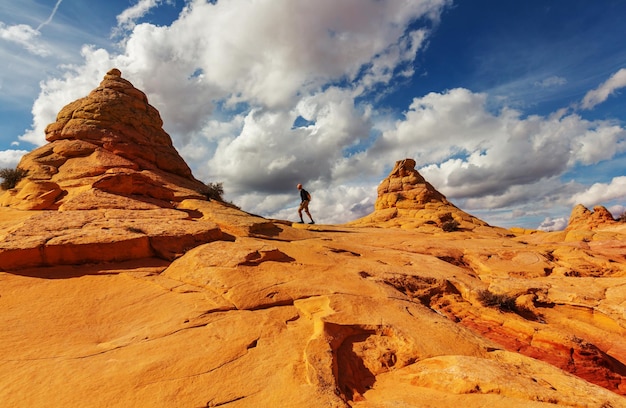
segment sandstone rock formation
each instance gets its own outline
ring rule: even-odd
[[[441,228],[453,230],[460,228],[472,229],[478,226],[488,226],[485,222],[464,212],[451,203],[416,171],[414,159],[407,158],[396,162],[394,168],[378,187],[378,195],[373,213],[350,223],[350,225],[361,226],[374,226],[401,227],[405,229],[424,228]]]
[[[355,407],[359,408],[402,407],[626,407],[626,224],[613,224],[553,233],[516,234],[490,226],[456,208],[416,173],[410,161],[400,162],[382,186],[374,214],[349,225],[303,225],[261,218],[202,196],[200,186],[162,143],[146,149],[169,151],[168,165],[133,146],[131,126],[106,130],[100,121],[82,123],[81,139],[57,139],[58,134],[75,134],[69,118],[64,126],[49,128],[50,145],[90,143],[95,150],[37,150],[21,163],[33,173],[14,190],[1,195],[0,220],[0,399],[6,407]],[[104,80],[103,95],[124,88],[138,101],[143,98],[112,70]],[[444,232],[445,213],[460,224],[456,231]],[[172,194],[151,195],[152,181]],[[97,102],[85,111],[95,113],[105,111]],[[56,187],[62,191],[55,199],[45,196]]]
[[[157,110],[149,104],[144,93],[122,78],[119,70],[113,68],[105,76],[100,85],[87,96],[69,104],[60,111],[55,122],[46,127],[46,139],[49,143],[25,155],[17,167],[29,173],[13,190],[0,196],[0,206],[8,206],[24,210],[58,209],[62,211],[101,208],[121,208],[170,207],[170,202],[179,202],[188,198],[203,199],[208,187],[193,177],[190,169],[173,146],[170,137],[162,128],[162,121]],[[132,201],[120,197],[133,197]]]
[[[575,230],[586,229],[591,230],[596,229],[600,226],[608,226],[616,223],[616,222],[611,213],[603,206],[596,206],[593,208],[593,212],[581,204],[579,204],[572,210],[566,230]]]

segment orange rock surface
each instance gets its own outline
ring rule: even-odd
[[[600,226],[608,226],[616,224],[616,222],[611,213],[603,206],[595,206],[592,211],[591,211],[579,203],[572,211],[566,230],[594,229]]]
[[[0,400],[5,407],[452,407],[626,407],[626,223],[571,223],[567,231],[523,233],[492,227],[455,207],[418,175],[411,160],[400,161],[382,185],[374,213],[347,225],[304,225],[254,216],[227,204],[206,199],[199,184],[169,150],[168,165],[135,156],[138,137],[122,124],[114,129],[68,125],[84,105],[97,117],[105,108],[81,100],[67,106],[47,134],[50,142],[21,161],[30,174],[16,189],[0,193],[0,373]],[[134,102],[116,113],[123,116],[130,105],[154,119],[142,95],[112,70],[97,92],[113,94],[123,89]],[[117,149],[105,149],[104,139],[114,141]],[[156,179],[162,190],[149,193]],[[455,228],[444,227],[451,220],[458,222]]]

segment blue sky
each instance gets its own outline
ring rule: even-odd
[[[24,153],[45,142],[44,128],[64,105],[87,94],[113,66],[145,94],[164,119],[164,127],[199,180],[223,182],[227,198],[248,211],[269,217],[294,219],[298,197],[295,185],[301,183],[314,194],[311,209],[318,222],[341,223],[372,212],[377,186],[398,159],[416,158],[419,172],[456,205],[494,225],[562,229],[574,204],[605,205],[616,215],[623,213],[626,194],[626,33],[624,1],[540,0],[513,2],[494,0],[437,0],[404,2],[364,0],[257,0],[113,0],[105,3],[76,0],[0,0],[0,54],[5,68],[0,73],[0,167],[15,167]]]

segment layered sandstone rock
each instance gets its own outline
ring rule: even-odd
[[[378,194],[373,213],[347,225],[370,226],[374,225],[393,227],[399,226],[406,229],[423,228],[451,230],[456,230],[460,228],[472,229],[478,226],[488,226],[485,222],[459,209],[451,203],[416,171],[414,159],[407,158],[396,162],[394,168],[378,187]]]
[[[565,231],[585,229],[590,230],[596,229],[600,226],[608,226],[616,223],[616,222],[611,213],[603,206],[595,206],[592,211],[591,211],[580,203],[573,208]]]
[[[173,146],[171,139],[162,127],[162,121],[157,110],[149,104],[144,93],[137,89],[128,81],[122,78],[119,70],[113,68],[105,76],[100,85],[87,96],[70,103],[58,113],[56,121],[46,127],[46,139],[49,143],[29,153],[23,157],[18,167],[29,172],[26,177],[12,190],[0,196],[0,206],[8,206],[24,210],[41,210],[45,209],[78,210],[107,207],[112,208],[140,208],[145,201],[161,207],[169,207],[171,202],[179,202],[187,198],[203,199],[207,189],[205,185],[193,177],[190,169]],[[117,199],[121,197],[132,197],[133,201]]]

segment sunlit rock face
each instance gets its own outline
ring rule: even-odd
[[[610,212],[603,206],[595,206],[592,211],[581,204],[577,204],[573,209],[569,219],[566,231],[581,229],[593,230],[601,226],[607,226],[614,225],[617,223]]]
[[[169,136],[163,129],[159,112],[149,104],[144,93],[122,77],[119,70],[113,68],[105,76],[100,85],[87,96],[67,105],[58,113],[56,121],[46,127],[46,139],[49,143],[25,155],[18,166],[28,172],[26,177],[11,191],[0,196],[0,205],[27,210],[55,209],[64,210],[88,209],[105,207],[114,208],[143,207],[145,202],[161,207],[169,207],[171,202],[179,202],[188,198],[203,199],[207,187],[193,177],[190,169],[175,149]]]

